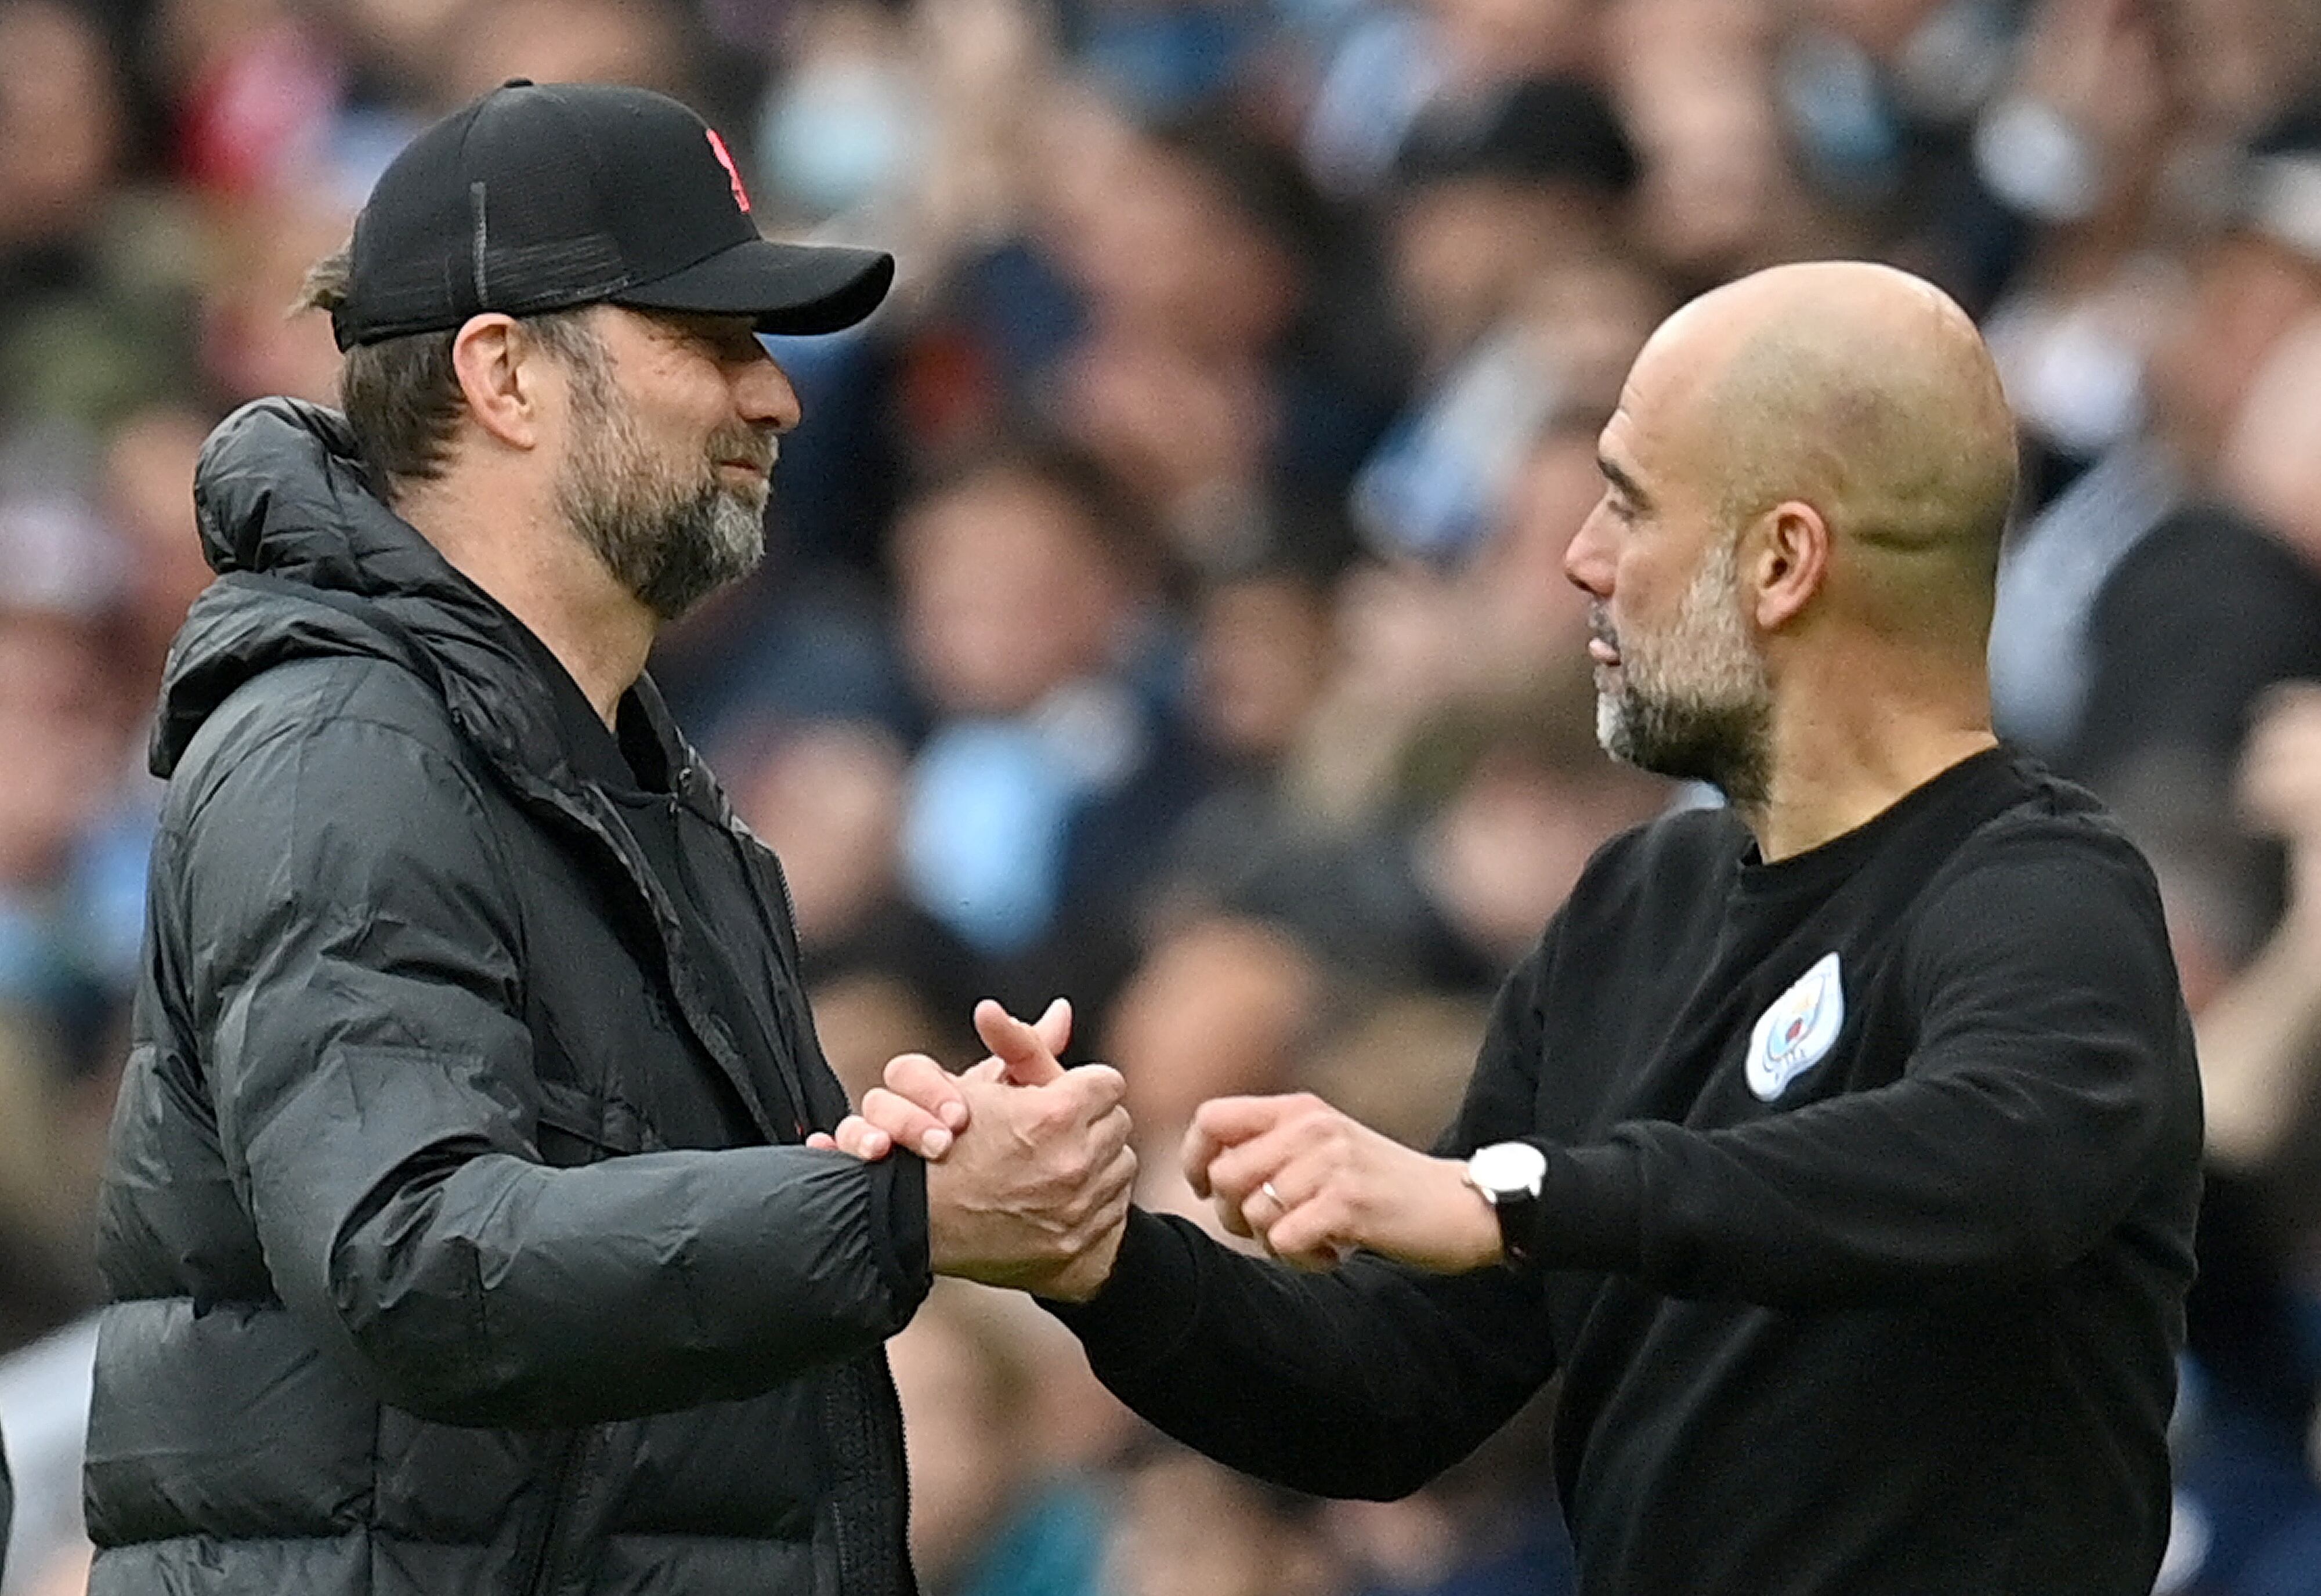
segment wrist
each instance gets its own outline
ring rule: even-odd
[[[1462,1180],[1488,1209],[1496,1247],[1489,1261],[1520,1267],[1531,1262],[1547,1169],[1545,1153],[1530,1142],[1513,1140],[1488,1145],[1476,1150],[1462,1165]]]
[[[1448,1204],[1452,1218],[1455,1251],[1452,1259],[1456,1273],[1492,1266],[1505,1261],[1504,1242],[1498,1211],[1470,1176],[1466,1160],[1444,1159],[1450,1187]]]

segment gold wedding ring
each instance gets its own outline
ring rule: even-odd
[[[1261,1182],[1260,1190],[1278,1208],[1286,1211],[1288,1205],[1271,1181],[1269,1179]]]

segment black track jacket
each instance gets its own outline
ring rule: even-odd
[[[1680,813],[1608,844],[1502,995],[1461,1113],[1439,1152],[1527,1138],[1550,1156],[1533,1272],[1429,1277],[1366,1256],[1324,1277],[1230,1253],[1186,1223],[1135,1214],[1113,1280],[1090,1305],[1061,1310],[1110,1388],[1170,1433],[1249,1472],[1322,1494],[1389,1497],[1410,1491],[1470,1451],[1557,1370],[1560,1488],[1591,1596],[2147,1596],[2171,1519],[2166,1445],[2197,1203],[2201,1123],[2192,1046],[2149,868],[2090,798],[2003,750],[1960,763],[1852,834],[1769,866],[1729,813]]]
[[[881,1348],[927,1289],[924,1166],[906,1157],[875,1165],[791,1145],[845,1111],[812,1035],[779,877],[642,682],[623,705],[673,775],[662,826],[688,881],[663,881],[603,789],[574,769],[526,637],[363,486],[338,416],[272,400],[230,417],[204,451],[196,495],[216,584],[197,602],[173,652],[154,757],[170,782],[155,853],[144,977],[102,1194],[99,1259],[113,1297],[100,1330],[86,1482],[96,1591],[387,1596],[907,1591],[900,1420]],[[724,956],[766,1004],[721,1005],[675,893],[722,894]]]

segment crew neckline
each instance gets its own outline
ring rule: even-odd
[[[1822,892],[1838,884],[1877,853],[1894,834],[1925,813],[1946,806],[1989,782],[2013,775],[2016,756],[2003,743],[1965,757],[1911,790],[1860,825],[1804,852],[1770,863],[1761,859],[1756,839],[1743,829],[1743,846],[1736,862],[1735,884],[1738,895],[1750,900],[1774,899]]]

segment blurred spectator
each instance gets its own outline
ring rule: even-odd
[[[122,702],[108,666],[109,623],[119,575],[108,532],[77,500],[58,496],[0,502],[0,744],[9,754],[0,769],[0,1252],[8,1265],[0,1293],[0,1347],[12,1346],[93,1301],[91,1206],[117,1061],[112,1055],[123,993],[112,985],[87,902],[84,850],[109,803],[127,740]]]
[[[1492,987],[1530,950],[1598,847],[1610,837],[1650,819],[1666,806],[1668,784],[1602,760],[1582,710],[1593,696],[1584,685],[1570,676],[1561,698],[1520,698],[1497,712],[1444,718],[1435,748],[1413,750],[1417,760],[1439,752],[1457,775],[1416,835],[1415,870],[1426,900],[1461,954],[1473,962],[1475,986]]]
[[[154,59],[172,104],[171,155],[179,172],[198,189],[214,196],[257,195],[320,166],[330,145],[334,111],[343,86],[343,64],[314,22],[285,0],[161,0],[151,37]]]
[[[0,1591],[5,1596],[76,1596],[86,1590],[90,1548],[81,1523],[81,1475],[96,1341],[96,1317],[90,1314],[0,1358],[0,1428],[5,1434],[15,1494],[14,1517]]]
[[[344,246],[353,220],[355,203],[332,187],[305,182],[274,186],[218,211],[214,258],[204,292],[202,351],[206,372],[216,393],[231,404],[270,394],[286,394],[325,404],[335,396],[339,358],[326,319],[289,313],[309,265]]]
[[[1315,194],[1288,153],[1231,122],[1193,120],[1123,131],[1099,167],[1104,178],[1076,195],[1057,226],[1058,262],[1086,315],[1086,331],[1030,391],[1057,429],[1081,443],[1134,494],[1175,554],[1197,571],[1215,574],[1262,558],[1300,555],[1315,505],[1333,503],[1397,403],[1401,384],[1394,326],[1379,304],[1367,240]]]
[[[2313,979],[2321,964],[2321,685],[2298,682],[2269,694],[2253,735],[2239,788],[2242,805],[2254,829],[2284,840],[2289,859],[2288,909],[2264,950],[2201,1012],[2201,1054],[2208,1146],[2211,1160],[2226,1171],[2264,1170],[2287,1158],[2303,1163],[2321,1151],[2321,1139],[2298,1135],[2321,1107],[2321,983]]]
[[[938,723],[915,759],[903,830],[906,878],[918,902],[985,957],[1028,969],[1079,969],[1088,979],[1053,984],[1097,1003],[1110,983],[1090,967],[1105,960],[1104,938],[1116,939],[1160,839],[1207,780],[1166,698],[1147,690],[1136,674],[1150,585],[1124,515],[1108,503],[1101,479],[1066,458],[1024,457],[986,462],[917,502],[897,530],[896,558],[905,646]]]
[[[32,286],[44,273],[69,266],[53,257],[71,249],[97,220],[121,141],[121,113],[102,37],[78,9],[50,0],[10,0],[0,11],[0,266],[8,269],[11,290]]]
[[[1353,511],[1368,540],[1383,550],[1447,563],[1461,557],[1489,528],[1520,458],[1534,435],[1573,399],[1566,385],[1575,376],[1558,358],[1561,328],[1587,326],[1585,313],[1555,322],[1543,337],[1525,318],[1542,277],[1609,256],[1621,237],[1621,205],[1636,183],[1637,159],[1611,107],[1587,84],[1545,79],[1508,85],[1480,104],[1443,106],[1415,127],[1400,159],[1395,226],[1395,285],[1416,331],[1426,390],[1365,464],[1354,488]]]
[[[1219,917],[1195,920],[1163,937],[1151,951],[1105,1020],[1100,1055],[1123,1071],[1140,1156],[1138,1200],[1148,1208],[1178,1213],[1214,1228],[1214,1210],[1191,1192],[1176,1153],[1197,1106],[1214,1097],[1271,1093],[1288,1089],[1296,1061],[1323,1007],[1322,975],[1296,939],[1262,922]]]
[[[932,1596],[1097,1596],[1106,1505],[1084,1482],[1044,1474],[1033,1393],[1046,1374],[1033,1356],[1030,1304],[961,1283],[939,1283],[906,1328],[889,1342],[889,1362],[905,1409],[911,1509],[911,1551],[921,1587]]]
[[[778,200],[806,220],[817,222],[862,209],[887,210],[927,152],[930,130],[924,124],[916,63],[909,57],[908,19],[879,5],[842,2],[817,6],[798,17],[790,70],[775,82],[761,113],[758,136],[760,163]]]
[[[175,323],[178,305],[158,280],[183,268],[168,259],[186,240],[121,186],[118,168],[125,133],[119,72],[96,29],[80,9],[51,0],[8,0],[0,5],[0,422],[99,424],[124,404],[168,387],[185,341]]]
[[[438,109],[455,107],[519,75],[542,83],[581,81],[624,83],[683,95],[691,88],[684,66],[684,28],[680,14],[661,0],[484,0],[469,7],[443,77],[438,83]]]
[[[2243,172],[2246,194],[2233,230],[2200,250],[2180,319],[2155,349],[2144,382],[2153,422],[2148,435],[2126,440],[2023,534],[2008,559],[1994,638],[1994,672],[2007,726],[2046,748],[2073,774],[2114,794],[2156,782],[2188,781],[2211,797],[2225,791],[2254,694],[2269,682],[2321,672],[2321,577],[2257,523],[2218,473],[2228,434],[2255,402],[2253,388],[2265,363],[2302,315],[2321,305],[2321,249],[2298,241],[2295,174],[2321,160],[2321,124],[2303,114],[2264,139]],[[2176,671],[2162,662],[2229,633],[2235,645],[2198,672]]]
[[[166,650],[193,600],[207,586],[212,575],[201,553],[191,496],[195,459],[210,426],[206,413],[182,404],[159,404],[140,408],[124,418],[107,439],[102,465],[104,509],[124,549],[123,640],[138,708],[158,694]]]
[[[0,772],[0,993],[65,1005],[86,975],[71,892],[77,849],[94,820],[104,814],[126,743],[122,703],[108,666],[110,619],[118,577],[109,535],[81,503],[60,499],[0,501],[0,745],[11,751]]]
[[[1172,1446],[1161,1450],[1128,1471],[1106,1555],[1105,1588],[1115,1596],[1330,1596],[1351,1590],[1345,1573],[1322,1532],[1312,1503],[1246,1478],[1205,1458]]]
[[[1703,288],[1762,264],[1811,253],[1813,225],[1803,182],[1788,159],[1772,87],[1772,7],[1763,0],[1616,0],[1609,25],[1609,71],[1617,101],[1643,156],[1643,180],[1637,197],[1639,233],[1653,258],[1688,289]]]

